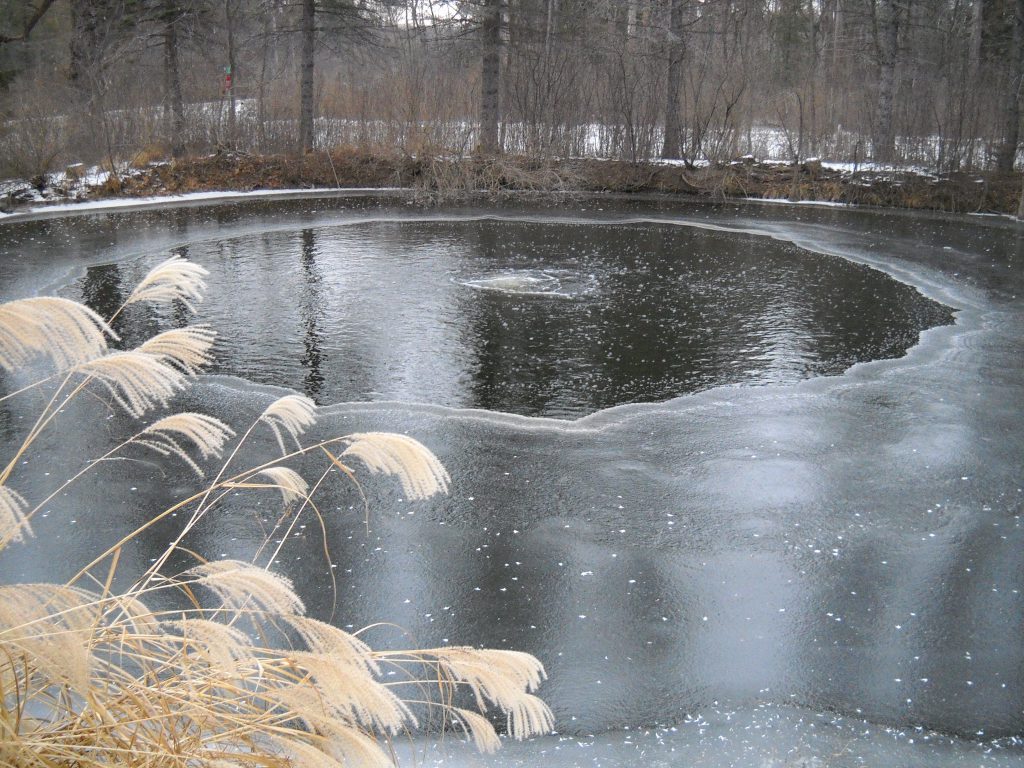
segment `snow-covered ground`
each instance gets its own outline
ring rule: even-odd
[[[332,190],[297,189],[242,191],[217,191],[195,192],[177,195],[166,195],[142,197],[112,198],[54,203],[48,203],[45,198],[41,198],[38,205],[34,205],[11,212],[0,212],[0,220],[13,217],[26,217],[43,213],[92,212],[115,209],[137,209],[178,204],[197,203],[207,201],[228,201],[234,199],[306,197],[330,194]],[[393,186],[337,191],[344,194],[363,193],[392,193],[403,191]]]

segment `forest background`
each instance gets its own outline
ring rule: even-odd
[[[818,157],[844,172],[909,169],[936,176],[1011,173],[1018,158],[1024,61],[1024,0],[389,0],[0,0],[0,176],[41,179],[72,164],[102,165],[120,181],[122,170],[172,158],[199,157],[214,152],[304,156],[323,151],[325,159],[387,158],[387,176],[417,175],[400,162],[510,156],[546,164],[574,159],[611,160],[634,166],[666,158],[685,171],[758,158],[815,171]],[[565,186],[565,173],[521,185]],[[324,167],[342,187],[346,173]],[[241,186],[266,185],[261,178]]]

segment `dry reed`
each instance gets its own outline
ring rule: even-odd
[[[382,679],[381,664],[406,669],[407,680],[440,683],[437,700],[417,704],[441,711],[448,723],[459,723],[480,750],[493,751],[501,743],[490,721],[479,712],[453,705],[457,689],[467,689],[480,712],[495,709],[506,714],[510,736],[520,739],[552,729],[552,711],[533,693],[545,675],[541,663],[526,653],[460,648],[378,652],[354,635],[305,615],[304,605],[287,578],[242,561],[209,561],[172,576],[162,571],[186,534],[232,489],[276,488],[294,522],[307,508],[320,515],[313,500],[317,487],[280,462],[298,456],[323,454],[353,482],[357,473],[340,460],[358,460],[368,473],[396,476],[409,500],[447,492],[450,479],[441,462],[420,443],[404,435],[364,432],[302,446],[300,439],[316,421],[316,406],[304,396],[288,395],[273,402],[240,437],[208,486],[161,512],[88,564],[67,584],[19,584],[0,587],[0,764],[23,768],[69,768],[73,766],[238,767],[392,765],[388,739],[418,725],[412,706]],[[66,403],[95,383],[118,406],[135,417],[167,404],[210,360],[214,334],[203,326],[167,331],[126,352],[107,352],[110,325],[88,308],[65,299],[47,297],[0,304],[0,367],[13,372],[46,357],[64,378],[48,377],[54,393],[0,472],[0,552],[31,537],[31,517],[55,495],[101,462],[87,463],[43,501],[27,500],[11,486],[29,446],[61,416]],[[222,458],[236,432],[208,414],[186,412],[164,415],[101,457],[109,458],[132,444],[183,461],[201,477],[208,460]],[[176,256],[153,268],[125,303],[180,301],[191,307],[202,298],[206,270]],[[127,592],[112,591],[122,546],[182,509],[189,513],[177,537]],[[240,471],[230,466],[248,437],[261,423],[271,430],[283,457]],[[176,593],[186,608],[164,609],[167,593]]]

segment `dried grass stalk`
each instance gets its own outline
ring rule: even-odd
[[[210,590],[217,596],[224,608],[236,610],[257,610],[280,616],[302,615],[305,607],[294,591],[291,582],[285,577],[237,560],[223,560],[203,564],[185,572],[185,577]]]
[[[27,689],[34,688],[36,678],[68,687],[80,695],[88,693],[93,662],[90,639],[92,628],[98,621],[100,610],[93,595],[81,589],[45,584],[21,584],[0,588],[0,648],[25,660],[21,671],[14,669],[9,673]]]
[[[88,375],[101,383],[107,390],[115,402],[134,417],[139,417],[156,406],[166,407],[171,397],[178,391],[183,389],[185,373],[156,356],[137,350],[132,350],[108,355],[78,366],[77,370]]]
[[[543,701],[530,693],[538,688],[546,675],[542,664],[532,655],[515,651],[453,647],[431,650],[440,666],[452,679],[466,684],[473,693],[481,710],[486,710],[488,703],[498,706],[508,717],[509,732],[517,741],[534,734],[550,731],[554,723],[553,713]]]
[[[216,336],[214,331],[204,326],[194,326],[166,331],[151,338],[138,347],[138,351],[152,355],[178,368],[185,374],[194,375],[213,362],[213,357],[210,353]]]
[[[0,485],[0,541],[23,541],[25,537],[32,537],[32,530],[26,515],[28,505],[24,498],[17,492],[5,485]]]
[[[183,653],[195,653],[208,665],[214,673],[233,676],[240,672],[240,662],[251,656],[253,652],[252,642],[248,635],[240,629],[220,622],[201,618],[187,617],[167,622],[163,625],[169,632],[181,637],[183,643]]]
[[[407,436],[391,433],[372,432],[351,434],[347,439],[351,441],[342,456],[358,458],[372,474],[380,473],[397,476],[406,495],[411,500],[425,499],[435,494],[447,492],[450,478],[444,467],[434,454],[416,440]]]
[[[183,303],[190,311],[195,312],[194,303],[201,301],[206,287],[204,279],[209,274],[206,269],[194,263],[175,255],[150,270],[140,282],[126,301],[125,306],[139,302],[146,302],[156,304],[170,304],[177,300]]]
[[[282,493],[283,503],[287,506],[293,502],[308,498],[309,486],[303,477],[293,470],[286,467],[271,467],[261,470],[258,474],[270,479]]]
[[[58,297],[37,297],[0,304],[0,367],[13,372],[39,357],[49,357],[59,370],[85,363],[105,353],[107,348],[106,338],[118,338],[102,318],[89,308],[79,303]]]
[[[70,585],[28,584],[0,587],[0,764],[24,768],[96,768],[113,765],[165,768],[269,768],[385,766],[393,762],[383,743],[418,723],[410,708],[382,678],[382,661],[431,665],[444,689],[467,685],[481,707],[497,706],[509,716],[509,731],[516,739],[551,729],[551,711],[532,693],[544,676],[543,666],[526,654],[458,648],[378,654],[356,636],[304,615],[304,606],[288,579],[241,561],[206,562],[170,579],[158,572],[194,524],[215,505],[221,491],[234,487],[279,487],[287,505],[299,499],[311,501],[308,483],[292,469],[270,465],[222,480],[226,465],[208,489],[185,501],[197,504],[191,520],[149,571],[124,594],[110,591],[124,538],[106,554],[113,559],[105,580],[83,571],[98,586],[95,592]],[[0,366],[10,368],[42,354],[104,386],[116,402],[135,417],[167,400],[210,360],[213,332],[200,326],[161,333],[133,351],[105,354],[109,328],[92,311],[67,300],[46,298],[0,306]],[[419,499],[447,490],[450,478],[438,459],[417,441],[402,435],[368,433],[349,436],[343,456],[358,458],[371,472],[397,475],[408,498]],[[126,442],[182,459],[201,473],[193,454],[205,459],[220,457],[233,431],[219,420],[196,412],[163,416]],[[0,541],[20,540],[30,535],[28,502],[5,482],[30,443],[79,391],[80,385],[55,406],[62,384],[0,477]],[[206,271],[175,257],[152,270],[128,301],[197,301]],[[283,453],[286,438],[296,441],[315,421],[315,405],[307,398],[291,394],[272,403],[257,420],[270,426]],[[500,741],[487,719],[444,700],[436,704],[464,726],[480,750],[492,751]],[[153,591],[179,589],[192,607],[168,613],[147,608]],[[187,504],[183,502],[157,515],[134,535]],[[58,488],[50,498],[87,471],[95,461]],[[201,601],[207,592],[216,599],[213,608]],[[352,471],[329,454],[333,462],[354,479]]]
[[[379,684],[363,665],[346,663],[345,659],[317,653],[298,652],[290,655],[289,660],[308,685],[282,690],[282,703],[298,711],[320,710],[324,719],[357,723],[372,730],[395,735],[407,724],[415,726],[416,721],[408,707],[388,688]]]
[[[453,714],[461,723],[479,751],[485,753],[493,753],[500,748],[501,742],[491,723],[482,715],[471,710],[453,707]]]
[[[152,424],[131,440],[131,443],[147,447],[162,455],[174,455],[188,464],[200,477],[204,475],[203,471],[191,457],[181,441],[186,441],[199,452],[203,459],[221,458],[225,442],[235,434],[231,428],[219,420],[204,414],[185,412],[167,416]]]
[[[316,422],[316,404],[309,398],[298,395],[287,395],[271,403],[260,416],[259,420],[268,425],[274,433],[283,455],[287,453],[284,441],[284,435],[288,435],[298,446],[299,437]]]

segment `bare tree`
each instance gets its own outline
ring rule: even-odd
[[[1022,88],[1024,84],[1024,0],[1017,0],[1012,3],[1011,38],[1006,59],[1008,73],[1007,83],[1003,97],[1003,135],[996,162],[997,169],[1004,172],[1013,171],[1019,142],[1020,128]]]
[[[163,24],[163,39],[165,74],[165,104],[169,119],[169,134],[173,158],[179,158],[184,155],[185,147],[184,142],[185,128],[184,105],[180,73],[178,35],[178,25],[182,10],[176,0],[161,0],[161,20]]]
[[[899,55],[900,10],[896,0],[873,0],[873,7],[875,14],[875,40],[878,68],[878,92],[876,106],[876,120],[873,138],[873,152],[875,159],[881,162],[892,162],[895,156],[896,136],[894,118],[894,103],[897,85],[896,77]]]
[[[485,0],[480,27],[482,48],[481,69],[480,150],[487,154],[497,154],[501,151],[499,130],[500,116],[500,87],[502,15],[502,0]]]
[[[669,13],[668,36],[666,43],[668,55],[665,101],[664,139],[661,154],[662,158],[678,158],[681,154],[681,124],[679,112],[679,96],[685,52],[683,6],[684,0],[669,0]]]
[[[301,0],[301,43],[302,49],[301,60],[299,137],[299,151],[304,154],[312,151],[314,146],[314,85],[316,0]]]

